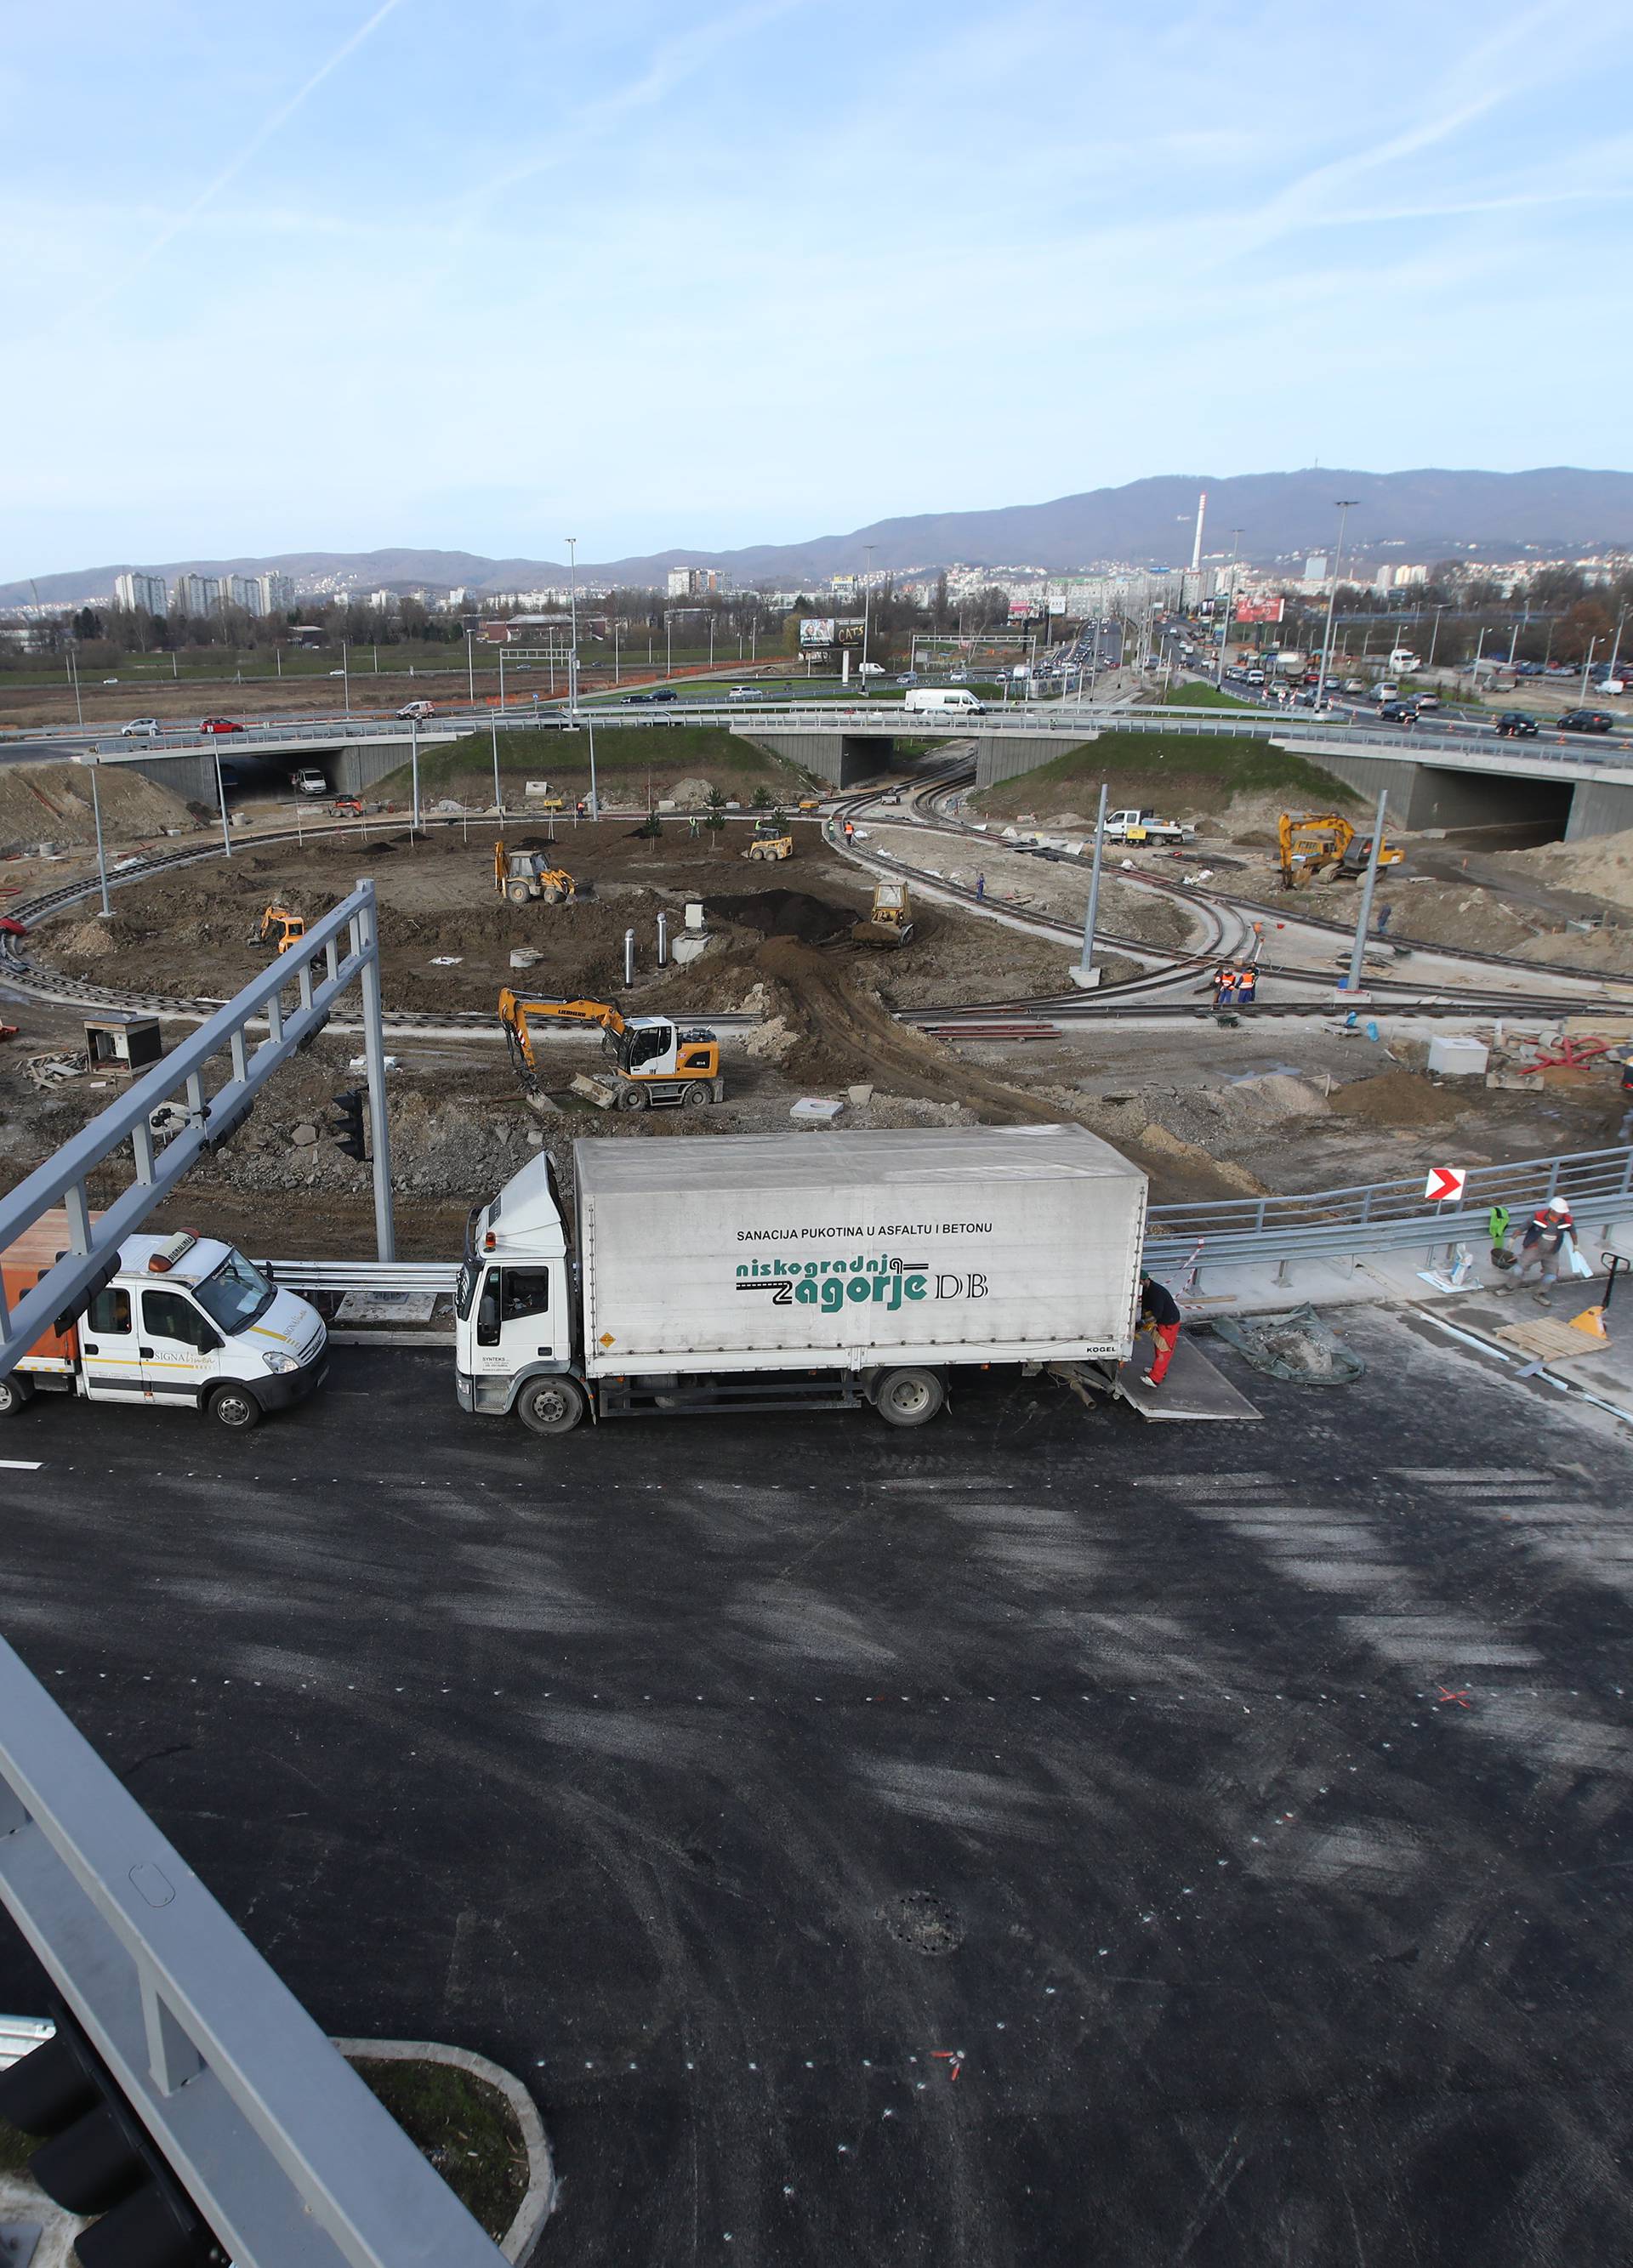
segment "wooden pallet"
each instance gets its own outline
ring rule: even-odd
[[[1534,1359],[1542,1359],[1550,1365],[1580,1358],[1602,1347],[1605,1343],[1575,1329],[1567,1322],[1546,1316],[1499,1328],[1492,1336]]]

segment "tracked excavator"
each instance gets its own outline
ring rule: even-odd
[[[535,850],[508,851],[502,837],[494,844],[494,885],[496,892],[515,905],[538,900],[551,905],[572,901],[578,895],[573,876],[565,870],[547,865],[544,853]]]
[[[1371,835],[1358,835],[1349,821],[1337,814],[1282,814],[1277,826],[1282,887],[1291,890],[1322,874],[1329,881],[1358,879],[1365,871],[1371,851]],[[1385,841],[1379,846],[1379,868],[1400,863],[1404,851]]]
[[[908,885],[905,880],[883,880],[875,886],[870,918],[856,922],[850,934],[854,943],[900,949],[911,943],[914,932]]]
[[[533,1096],[541,1091],[531,1027],[540,1023],[586,1024],[602,1028],[608,1069],[598,1075],[579,1074],[573,1081],[573,1090],[601,1108],[630,1111],[668,1107],[696,1108],[724,1100],[718,1037],[704,1027],[683,1028],[662,1016],[625,1018],[616,1006],[600,1001],[524,998],[507,987],[499,995],[499,1014],[512,1062],[525,1092]]]

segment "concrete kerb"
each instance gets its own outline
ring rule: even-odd
[[[439,2063],[463,2071],[499,2091],[510,2105],[522,2135],[528,2159],[529,2180],[527,2193],[499,2246],[504,2257],[519,2268],[524,2268],[556,2204],[558,2191],[551,2153],[538,2110],[522,2083],[505,2069],[471,2051],[431,2042],[334,2038],[331,2043],[347,2060],[425,2061]]]

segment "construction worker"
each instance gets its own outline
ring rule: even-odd
[[[986,879],[984,872],[978,872],[975,883],[975,894],[978,903],[984,902],[986,888]]]
[[[1181,1319],[1180,1309],[1169,1291],[1143,1270],[1140,1278],[1140,1329],[1154,1337],[1156,1351],[1143,1382],[1149,1388],[1159,1388],[1166,1376],[1179,1336]]]
[[[1216,969],[1213,979],[1216,1011],[1219,1011],[1232,1005],[1236,997],[1237,974],[1232,965],[1222,963]]]
[[[1255,1005],[1258,978],[1258,968],[1251,962],[1244,965],[1237,974],[1236,997],[1238,1004],[1245,1009],[1251,1008]]]
[[[1533,1265],[1539,1270],[1539,1287],[1534,1295],[1540,1304],[1550,1306],[1550,1288],[1557,1280],[1561,1252],[1566,1238],[1572,1233],[1574,1225],[1569,1204],[1559,1200],[1536,1208],[1522,1237],[1520,1263],[1513,1277],[1513,1288],[1518,1288]]]
[[[844,834],[847,845],[853,841],[855,831],[854,822],[848,816],[844,822]]]

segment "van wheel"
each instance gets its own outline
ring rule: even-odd
[[[32,1381],[21,1375],[14,1373],[0,1379],[0,1417],[14,1415],[32,1398],[33,1391]]]
[[[880,1416],[890,1425],[905,1428],[917,1426],[928,1422],[941,1410],[945,1397],[943,1384],[932,1371],[916,1368],[905,1368],[889,1373],[879,1383],[875,1394],[875,1403]]]
[[[583,1388],[569,1375],[539,1377],[525,1385],[519,1395],[515,1406],[520,1419],[529,1431],[541,1435],[563,1434],[572,1430],[582,1420],[587,1404]]]
[[[207,1405],[208,1413],[226,1429],[238,1431],[248,1431],[260,1421],[262,1412],[258,1401],[245,1387],[232,1382],[218,1388],[210,1397]]]

